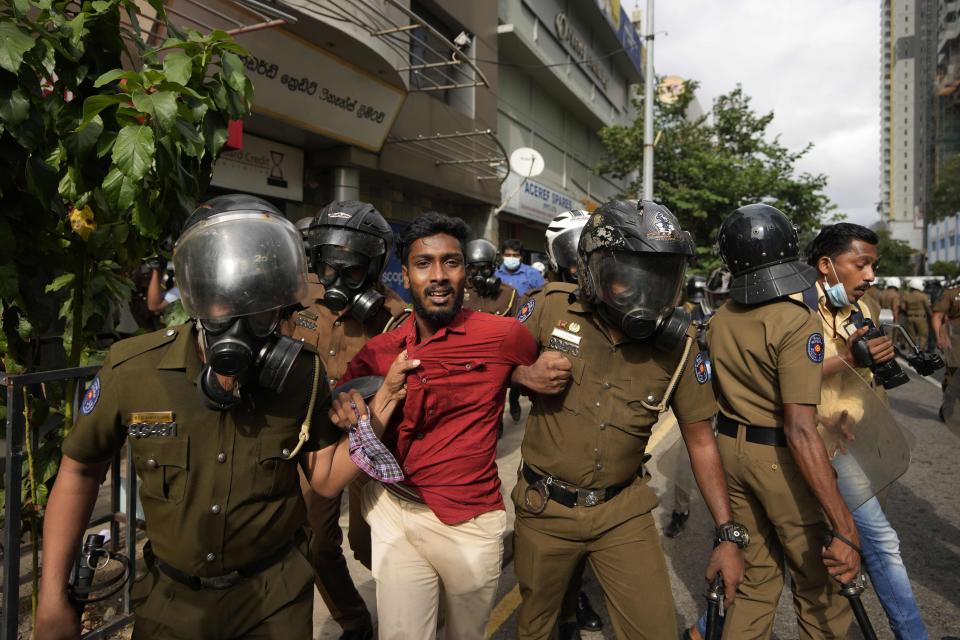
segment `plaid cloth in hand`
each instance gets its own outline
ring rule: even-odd
[[[356,465],[370,477],[384,483],[396,483],[404,480],[404,475],[396,459],[378,438],[374,432],[368,417],[358,417],[358,423],[349,430],[349,455]]]

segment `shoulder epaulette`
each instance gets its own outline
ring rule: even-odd
[[[137,356],[166,345],[176,340],[180,331],[190,331],[190,324],[187,323],[122,340],[114,344],[110,350],[110,364],[115,367]]]
[[[527,297],[531,297],[536,293],[542,291],[547,295],[562,293],[571,294],[578,290],[578,285],[573,283],[561,282],[552,282],[547,284],[541,289],[531,291],[527,293]]]

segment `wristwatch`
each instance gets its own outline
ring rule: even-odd
[[[733,521],[729,521],[718,526],[715,530],[715,546],[722,542],[731,542],[735,544],[741,549],[745,549],[749,543],[749,534],[747,528],[743,525]]]

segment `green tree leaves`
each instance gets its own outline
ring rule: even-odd
[[[126,176],[136,181],[142,180],[152,166],[155,149],[153,130],[147,125],[129,125],[121,129],[118,135],[112,151],[112,159],[118,169]]]
[[[932,213],[929,222],[935,222],[947,217],[960,213],[960,156],[956,156],[945,164],[939,173],[937,183],[933,193],[932,205]]]
[[[0,67],[14,74],[18,73],[26,52],[33,48],[35,44],[34,38],[11,22],[0,22]]]
[[[719,225],[726,216],[740,206],[753,202],[767,202],[781,209],[802,229],[814,228],[834,209],[823,191],[827,177],[796,171],[796,164],[810,149],[790,150],[769,134],[773,113],[759,115],[751,108],[750,99],[739,86],[715,101],[709,114],[694,118],[688,116],[697,83],[687,82],[684,92],[673,102],[655,104],[655,129],[658,135],[654,182],[655,196],[673,211],[686,229],[692,232],[706,262],[701,264],[705,269],[710,267],[712,245]],[[643,119],[641,114],[631,125],[605,127],[600,133],[608,155],[597,171],[621,179],[640,171],[642,165]],[[641,182],[638,178],[628,186],[627,193],[636,193]],[[642,105],[638,102],[634,105],[642,114]]]

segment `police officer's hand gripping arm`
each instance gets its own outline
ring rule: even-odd
[[[944,322],[946,316],[945,312],[934,310],[932,317],[932,327],[936,338],[937,346],[944,351],[948,351],[952,349],[951,339],[947,327]]]
[[[420,360],[408,360],[405,350],[392,363],[382,384],[368,406],[359,392],[355,388],[348,393],[340,393],[332,402],[328,417],[333,424],[345,430],[355,426],[361,417],[369,417],[371,425],[377,437],[381,437],[396,407],[406,396],[406,373],[420,366]],[[336,447],[329,447],[308,455],[305,464],[312,489],[327,497],[336,497],[358,472],[356,464],[350,459],[348,438],[344,435]]]
[[[519,366],[515,368],[511,378],[512,383],[524,386],[530,391],[547,395],[560,393],[565,389],[571,378],[571,372],[572,366],[567,358],[563,356],[560,352],[547,350],[542,352],[536,361],[531,366]]]

